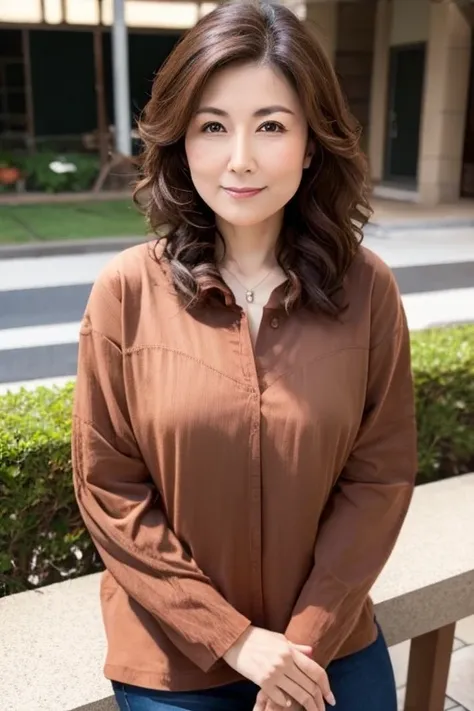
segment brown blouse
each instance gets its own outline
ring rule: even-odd
[[[101,600],[108,645],[105,674],[110,679],[156,689],[186,690],[210,687],[240,679],[221,658],[250,624],[286,634],[291,641],[313,645],[314,659],[322,665],[368,646],[376,637],[370,590],[392,550],[410,502],[417,466],[415,422],[407,326],[394,278],[387,266],[371,252],[361,247],[345,280],[346,311],[338,322],[301,308],[287,314],[282,307],[282,288],[274,291],[265,310],[254,352],[245,313],[229,299],[216,298],[207,306],[184,311],[172,287],[165,259],[158,265],[146,244],[125,251],[113,260],[94,285],[81,327],[73,432],[73,463],[76,494],[82,516],[107,569],[102,578]]]

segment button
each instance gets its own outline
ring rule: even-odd
[[[279,327],[280,323],[278,318],[277,317],[273,317],[275,318],[272,318],[270,324],[271,328],[276,329]]]

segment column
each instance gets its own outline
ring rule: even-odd
[[[418,179],[418,190],[421,202],[428,205],[455,201],[459,199],[469,81],[471,50],[471,27],[457,5],[449,0],[431,4],[430,15],[429,40],[427,50],[420,144]]]
[[[119,155],[131,156],[131,109],[129,79],[128,32],[125,17],[125,0],[114,0],[114,10],[112,30],[112,48],[114,115],[116,150]]]
[[[378,0],[376,12],[373,61],[371,89],[368,149],[368,156],[372,181],[377,182],[383,179],[386,135],[390,59],[390,40],[392,17],[392,9],[390,0]]]

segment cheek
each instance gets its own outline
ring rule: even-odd
[[[219,169],[221,164],[220,152],[215,147],[211,148],[208,142],[196,140],[198,141],[191,141],[185,146],[188,163],[192,176],[200,177],[202,179],[207,176],[212,177],[217,169]]]
[[[299,174],[303,169],[305,148],[301,146],[300,142],[284,142],[275,146],[273,150],[268,153],[268,158],[267,165],[272,174],[290,178],[291,174]]]
[[[205,164],[205,154],[204,147],[198,143],[192,143],[186,146],[186,153],[189,166],[192,173],[199,173]]]

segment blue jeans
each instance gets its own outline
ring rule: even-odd
[[[337,660],[329,665],[327,671],[331,687],[336,699],[335,711],[397,711],[396,689],[392,667],[386,644],[381,631],[376,641],[364,650]],[[120,711],[252,711],[259,688],[252,683],[244,681],[216,688],[190,692],[173,692],[150,690],[113,681],[113,688]]]

